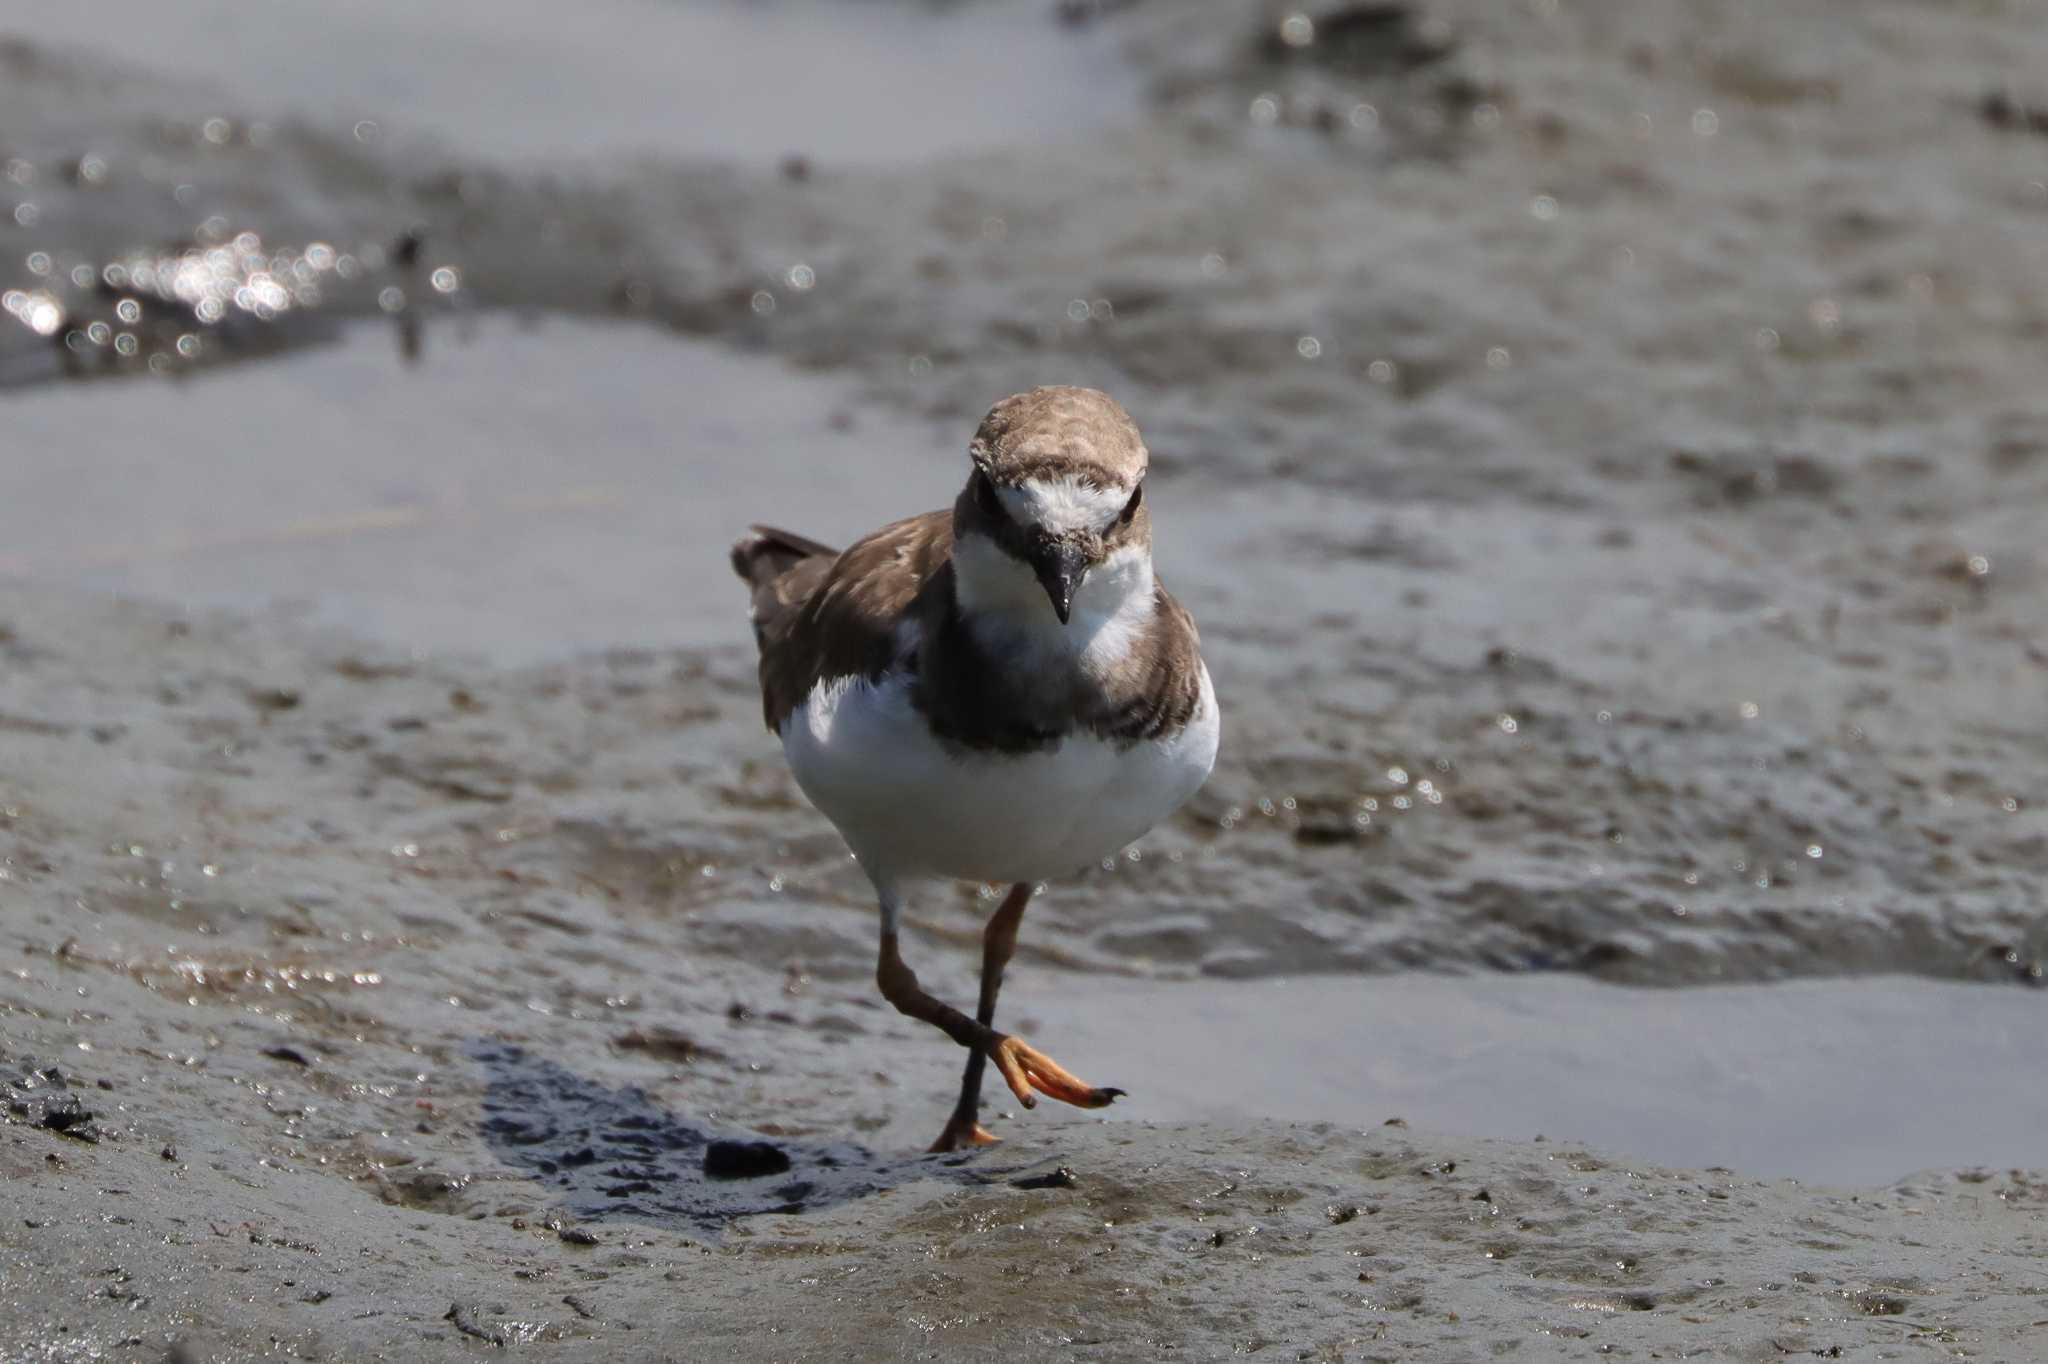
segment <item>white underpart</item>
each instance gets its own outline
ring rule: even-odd
[[[1007,514],[1020,525],[1042,525],[1058,534],[1074,530],[1105,531],[1129,502],[1132,490],[1112,487],[1101,490],[1078,478],[1067,476],[1031,481],[1012,487],[998,487],[995,491]]]
[[[1043,751],[1015,754],[965,752],[940,743],[911,702],[911,677],[893,669],[876,682],[843,679],[821,684],[783,723],[781,734],[791,769],[808,797],[838,828],[879,890],[885,917],[892,921],[906,881],[933,878],[1029,883],[1069,876],[1117,852],[1168,816],[1198,790],[1214,765],[1220,714],[1204,667],[1198,708],[1184,729],[1158,740],[1121,744],[1078,733]],[[968,534],[953,546],[956,604],[981,642],[1007,669],[1085,670],[1102,677],[1124,659],[1157,610],[1149,546],[1121,548],[1093,567],[1077,588],[1067,623],[1060,623],[1036,575],[984,535]],[[1103,530],[1120,514],[1130,495],[1062,478],[998,491],[1020,524]],[[919,644],[913,623],[898,638],[898,658],[908,658]]]
[[[1011,755],[956,752],[940,744],[911,703],[909,677],[892,671],[875,684],[860,679],[823,682],[781,726],[786,755],[803,792],[836,825],[881,894],[885,913],[893,912],[906,881],[939,878],[1000,882],[1033,882],[1069,876],[1126,847],[1193,796],[1214,766],[1220,717],[1206,667],[1197,711],[1183,730],[1161,739],[1124,745],[1074,734],[1047,751]]]

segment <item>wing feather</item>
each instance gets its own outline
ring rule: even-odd
[[[887,525],[837,555],[813,541],[757,528],[754,542],[744,541],[733,551],[737,568],[745,550],[747,566],[740,575],[754,585],[756,631],[761,650],[760,673],[766,726],[775,732],[820,682],[850,675],[876,680],[896,662],[905,620],[918,619],[934,592],[949,592],[952,511],[938,511]]]

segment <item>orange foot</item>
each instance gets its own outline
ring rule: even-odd
[[[1035,1107],[1037,1093],[1078,1107],[1093,1108],[1106,1106],[1125,1093],[1120,1089],[1090,1087],[1043,1053],[1012,1036],[999,1035],[987,1052],[1018,1101],[1026,1108]]]
[[[937,1140],[928,1149],[929,1153],[951,1152],[970,1147],[992,1145],[1000,1142],[1001,1138],[990,1132],[975,1119],[965,1118],[956,1113],[949,1121]]]

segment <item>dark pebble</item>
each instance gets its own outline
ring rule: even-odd
[[[93,1121],[96,1115],[81,1105],[75,1095],[66,1094],[58,1098],[43,1101],[31,1108],[32,1118],[36,1125],[64,1136],[87,1143],[98,1143],[102,1135]]]
[[[707,1177],[719,1179],[749,1179],[787,1172],[792,1166],[787,1154],[770,1142],[743,1142],[720,1140],[711,1142],[705,1149],[702,1168]]]
[[[716,1057],[717,1053],[699,1045],[695,1040],[681,1033],[659,1029],[651,1030],[634,1029],[614,1039],[614,1045],[621,1049],[644,1052],[659,1059],[687,1065],[707,1056]]]
[[[1077,1187],[1079,1181],[1074,1172],[1068,1167],[1062,1166],[1046,1174],[1019,1178],[1012,1181],[1014,1187],[1031,1190]]]
[[[1980,115],[1988,125],[2002,130],[2048,133],[2048,107],[2032,107],[2015,98],[2005,90],[1994,90],[1984,94],[1979,107]]]
[[[251,689],[247,694],[248,702],[260,711],[268,712],[289,710],[298,706],[301,700],[301,693],[290,688],[274,687]]]
[[[463,1304],[453,1303],[443,1319],[452,1323],[458,1332],[484,1341],[494,1346],[503,1348],[508,1342],[503,1335],[478,1323],[474,1314],[474,1309]]]

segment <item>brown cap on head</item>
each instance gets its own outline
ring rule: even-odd
[[[1056,386],[1038,388],[999,401],[986,415],[968,449],[973,460],[997,485],[1012,486],[1036,479],[1073,477],[1098,487],[1133,488],[1145,474],[1148,454],[1135,423],[1117,402],[1096,389]]]

